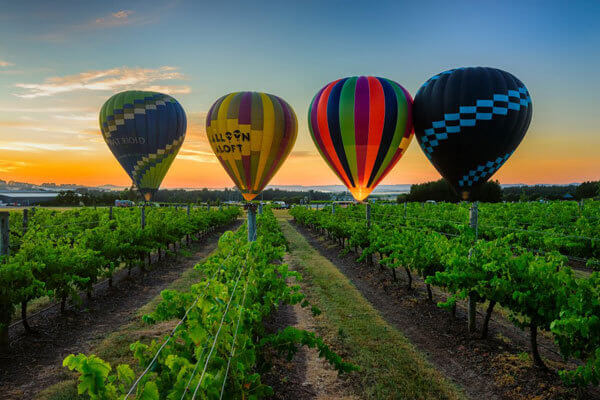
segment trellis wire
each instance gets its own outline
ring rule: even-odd
[[[142,378],[146,375],[166,345],[171,339],[174,335],[176,331],[179,327],[184,322],[192,308],[196,305],[198,301],[202,294],[199,294],[196,298],[190,307],[189,306],[184,315],[173,329],[169,336],[161,346],[147,367],[139,377],[137,378],[124,398],[126,400],[133,391],[137,386]],[[223,262],[222,262],[206,285],[204,289],[206,290],[221,269],[232,253],[231,251]],[[243,267],[240,269],[243,270]]]
[[[241,276],[247,265],[247,261],[241,269],[236,280],[232,293],[222,316],[219,327],[214,337],[213,343],[205,362],[203,370],[192,396],[192,400],[194,400],[204,377],[206,372],[207,367],[215,347],[226,316],[238,286],[239,280]]]
[[[243,298],[242,298],[240,311],[239,313],[235,331],[232,342],[232,347],[228,361],[226,370],[221,390],[220,397],[218,398],[222,399],[229,370],[231,361],[235,353],[236,338],[238,334],[241,318],[244,308],[248,285],[248,279],[247,279],[244,290]]]

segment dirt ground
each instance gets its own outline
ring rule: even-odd
[[[314,349],[301,348],[292,361],[274,357],[271,361],[274,367],[269,373],[263,376],[264,382],[274,388],[273,399],[280,400],[288,399],[305,400],[313,399],[320,400],[354,400],[359,398],[350,393],[348,386],[338,375],[337,371],[326,362],[318,357],[318,351]],[[270,333],[289,326],[310,331],[315,331],[316,327],[315,319],[310,311],[297,304],[292,306],[288,305],[281,306],[271,317],[267,324],[267,329]],[[287,255],[283,262],[288,262]],[[295,280],[287,283],[294,284]],[[301,282],[301,287],[305,284]]]
[[[184,272],[192,267],[210,254],[217,247],[217,239],[222,231],[227,230],[221,228],[187,250],[193,251],[192,257],[166,260],[144,273],[135,273],[130,277],[124,276],[110,289],[106,285],[98,289],[91,300],[80,307],[69,309],[61,316],[56,307],[43,313],[30,322],[36,333],[26,334],[19,324],[10,331],[11,347],[9,353],[0,355],[0,399],[31,399],[38,392],[59,381],[64,375],[62,360],[69,354],[89,351],[92,345],[110,333],[138,318],[137,310],[151,300]],[[234,225],[226,229],[234,229]]]
[[[418,347],[437,368],[462,387],[469,396],[475,399],[565,399],[578,398],[577,393],[564,387],[555,372],[543,372],[533,366],[529,355],[528,334],[515,327],[499,313],[495,313],[490,324],[489,338],[484,340],[468,335],[466,327],[466,311],[460,306],[454,319],[449,312],[436,307],[435,301],[444,301],[446,294],[434,289],[434,302],[428,302],[423,282],[413,276],[413,290],[407,290],[404,272],[397,269],[398,282],[393,282],[390,270],[381,271],[378,267],[368,267],[355,261],[356,255],[339,256],[340,248],[312,232],[292,222],[293,226],[306,237],[310,244],[318,250],[344,273],[390,324],[401,330],[414,345]],[[563,363],[553,343],[545,337],[539,337],[541,354],[550,368],[559,368]],[[590,399],[600,399],[600,395],[596,389],[591,389],[579,394],[579,398]],[[479,314],[477,322],[479,327],[483,319]]]

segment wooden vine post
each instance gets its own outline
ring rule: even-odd
[[[468,302],[468,330],[471,334],[476,331],[476,306],[477,302],[475,293],[469,293]],[[475,235],[475,241],[477,241],[478,235],[478,201],[471,204],[470,213],[469,224]],[[469,258],[471,257],[472,249],[469,252]]]
[[[473,202],[470,208],[470,213],[469,224],[472,229],[473,229],[475,236],[475,241],[479,240],[478,239],[478,202]]]
[[[256,215],[257,208],[256,204],[248,203],[247,205],[246,203],[247,215],[248,238],[248,242],[252,242],[256,241],[257,236]]]
[[[9,212],[5,211],[0,213],[0,258],[4,257],[4,256],[8,257],[9,253]],[[8,324],[9,326],[11,315],[3,313],[3,315],[0,315],[0,351],[4,352],[7,351],[9,345]]]
[[[188,202],[186,210],[187,218],[188,219],[190,219],[191,211],[191,206]],[[191,241],[190,234],[186,234],[186,244],[189,245],[190,245]]]
[[[23,234],[24,236],[27,231],[28,225],[28,209],[24,209],[23,212]]]
[[[9,211],[0,212],[0,257],[9,257],[9,240],[10,236],[9,229]]]

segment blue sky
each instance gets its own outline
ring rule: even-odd
[[[182,103],[191,120],[187,141],[165,182],[166,186],[222,186],[230,184],[210,155],[203,129],[203,115],[215,99],[228,92],[247,89],[270,92],[287,99],[299,116],[299,137],[295,151],[273,182],[281,184],[338,183],[335,177],[320,159],[308,135],[305,114],[311,99],[324,84],[341,77],[360,74],[382,76],[399,82],[414,95],[421,84],[434,74],[453,67],[482,65],[497,67],[513,73],[526,84],[533,98],[534,117],[530,130],[519,149],[496,176],[504,183],[569,182],[600,178],[596,108],[600,105],[600,23],[600,2],[485,2],[481,1],[379,2],[306,1],[302,2],[254,2],[132,1],[124,2],[36,1],[32,2],[3,2],[0,18],[0,179],[43,181],[79,181],[83,183],[127,183],[127,179],[100,138],[95,116],[102,103],[113,93],[133,87],[154,87],[170,93]],[[437,174],[415,142],[384,183],[413,183],[438,178]],[[86,167],[74,174],[71,170],[83,162],[100,164],[105,172],[98,175],[98,168]],[[302,168],[308,161],[313,168]]]

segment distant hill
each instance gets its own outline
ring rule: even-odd
[[[295,185],[268,185],[267,188],[291,191],[317,191],[333,193],[346,192],[347,188],[342,185],[317,185],[313,186]],[[399,194],[404,193],[408,193],[410,190],[411,184],[399,184],[395,185],[379,185],[372,193],[388,194],[395,193]]]
[[[97,189],[109,191],[121,191],[129,188],[124,186],[119,186],[110,184],[106,184],[104,185],[103,185],[95,187]]]
[[[91,186],[72,184],[64,184],[46,183],[38,185],[22,182],[4,181],[0,180],[0,190],[17,191],[27,190],[30,191],[57,191],[81,189],[95,189],[103,191],[123,191],[129,187],[110,184],[106,184],[97,186]],[[268,185],[267,189],[275,189],[289,191],[298,191],[302,192],[315,191],[330,193],[339,193],[348,191],[344,185]],[[387,194],[391,195],[396,194],[409,193],[412,184],[393,184],[391,185],[380,185],[372,192],[375,194]],[[501,184],[501,188],[542,186],[564,186],[579,185],[579,183],[561,184],[548,184],[544,183],[535,185],[518,184]],[[204,188],[196,188],[188,187],[186,188],[169,188],[171,189],[194,190],[199,190]],[[226,188],[233,189],[232,185],[227,187],[214,188],[208,190],[222,190]]]

